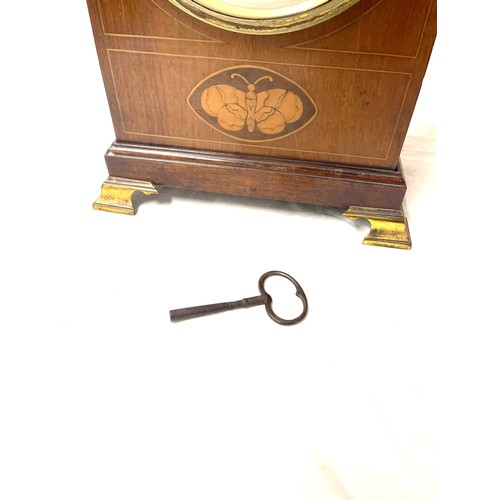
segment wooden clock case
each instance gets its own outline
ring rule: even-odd
[[[436,0],[363,0],[320,24],[288,33],[254,35],[217,28],[187,14],[167,0],[87,0],[100,63],[117,139],[105,155],[109,175],[93,208],[133,214],[132,195],[138,191],[148,194],[156,193],[156,185],[344,208],[346,217],[369,219],[372,228],[364,243],[403,248],[412,246],[402,207],[406,186],[399,158],[436,35]]]

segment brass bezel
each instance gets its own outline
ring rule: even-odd
[[[209,8],[200,4],[194,0],[168,0],[174,5],[196,18],[216,27],[233,32],[256,35],[271,35],[291,32],[301,30],[318,24],[339,14],[353,5],[359,2],[359,0],[327,0],[317,5],[319,0],[306,0],[302,3],[303,9],[299,11],[297,5],[283,8],[269,9],[251,9],[234,6],[223,12],[216,10],[224,3],[219,0],[204,0],[212,7]]]

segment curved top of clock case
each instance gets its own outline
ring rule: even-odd
[[[254,0],[250,2],[246,0],[168,0],[173,4],[193,16],[207,23],[229,31],[258,35],[271,35],[296,31],[318,24],[340,13],[358,2],[360,0]]]

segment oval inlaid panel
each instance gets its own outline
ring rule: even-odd
[[[211,127],[228,136],[246,141],[267,141],[284,137],[297,132],[311,122],[318,110],[311,98],[303,88],[284,76],[265,68],[252,66],[239,66],[230,68],[209,76],[198,84],[188,96],[188,104],[197,115]]]

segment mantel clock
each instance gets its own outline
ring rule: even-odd
[[[135,214],[132,196],[135,192],[156,193],[158,185],[343,208],[347,217],[369,219],[372,228],[364,243],[409,249],[411,242],[402,207],[406,186],[399,158],[436,35],[436,0],[195,0],[88,0],[96,45],[117,139],[105,154],[109,175],[93,208]]]

